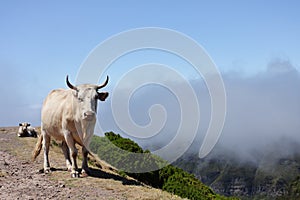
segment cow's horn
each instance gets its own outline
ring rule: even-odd
[[[106,81],[101,85],[97,86],[96,90],[97,88],[97,90],[102,88],[106,86],[108,83],[109,77],[107,75]]]
[[[68,74],[66,78],[66,82],[68,86],[68,87],[74,90],[77,90],[77,88],[70,83],[68,79]]]

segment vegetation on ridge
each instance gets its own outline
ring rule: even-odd
[[[159,188],[185,198],[192,199],[229,199],[229,198],[216,194],[212,189],[205,185],[194,176],[177,167],[170,165],[164,165],[166,161],[164,161],[148,151],[144,151],[138,144],[127,138],[123,138],[118,134],[111,132],[105,133],[105,137],[94,136],[90,145],[91,150],[99,155],[100,158],[120,169],[129,169],[125,167],[132,169],[140,169],[144,167],[149,167],[156,168],[159,170],[142,173],[126,173],[138,180],[154,187]],[[142,153],[144,154],[139,161],[132,157],[133,153]],[[166,167],[160,169],[162,165]]]

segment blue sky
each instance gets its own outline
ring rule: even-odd
[[[159,27],[171,29],[184,33],[192,38],[204,47],[221,71],[225,73],[233,71],[246,76],[251,76],[266,70],[269,63],[275,59],[288,60],[296,69],[300,69],[300,58],[299,54],[300,16],[299,11],[300,5],[299,1],[279,1],[275,0],[263,1],[182,1],[178,3],[174,1],[136,1],[130,0],[122,1],[21,1],[0,1],[0,55],[1,91],[3,95],[0,101],[1,116],[0,121],[0,126],[7,126],[16,125],[20,120],[31,121],[35,124],[39,123],[38,110],[43,99],[52,88],[65,87],[65,77],[68,73],[73,81],[76,77],[79,67],[92,49],[107,38],[120,32],[135,28],[148,27]],[[20,112],[28,112],[21,115]]]

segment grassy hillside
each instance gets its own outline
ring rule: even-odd
[[[91,150],[99,155],[99,157],[119,169],[129,169],[125,167],[132,169],[140,169],[140,167],[147,167],[151,166],[157,168],[166,162],[147,151],[145,151],[130,139],[123,138],[119,135],[111,132],[105,134],[105,137],[94,136],[90,145]],[[140,181],[157,188],[159,188],[185,198],[194,199],[230,199],[217,194],[210,188],[198,180],[194,175],[190,174],[179,168],[169,165],[158,170],[144,173],[128,173],[128,175],[132,176]],[[139,160],[134,160],[130,152],[138,153],[142,153],[145,155]],[[121,174],[125,174],[123,171]]]

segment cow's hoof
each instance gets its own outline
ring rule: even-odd
[[[82,168],[81,172],[82,174],[85,173],[89,175],[91,172],[90,168],[86,167],[85,167],[83,168]]]
[[[51,172],[50,168],[46,168],[48,169],[44,169],[44,173],[47,174],[51,173]]]
[[[72,172],[71,174],[71,178],[79,178],[80,176],[78,172],[76,171],[77,172]]]
[[[86,177],[90,175],[90,170],[88,169],[82,169],[81,173],[82,177]]]
[[[67,165],[67,170],[68,172],[72,172],[72,166],[71,165]]]

